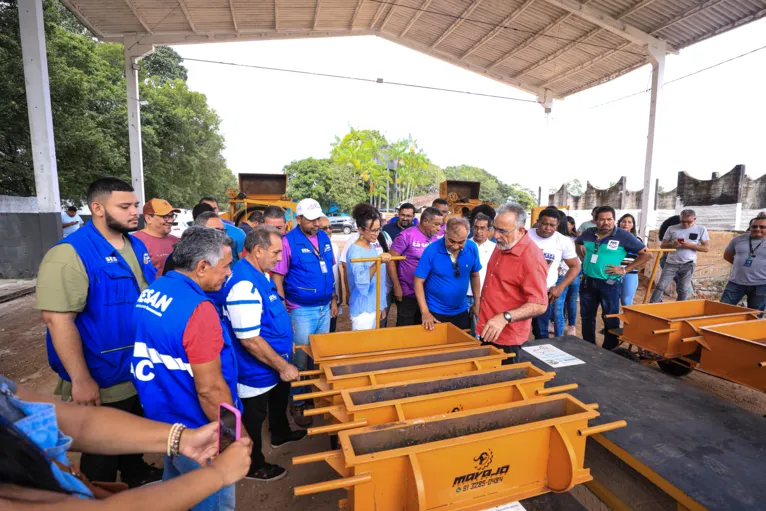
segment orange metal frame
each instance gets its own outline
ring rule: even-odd
[[[481,345],[478,341],[460,329],[449,323],[439,323],[430,332],[419,325],[375,330],[340,332],[328,334],[315,334],[309,336],[309,345],[303,348],[319,367],[327,363],[354,362],[387,358],[422,352],[429,352]]]
[[[592,479],[588,469],[583,468],[586,437],[625,426],[625,420],[588,428],[588,421],[599,416],[598,412],[568,395],[558,395],[473,410],[339,432],[341,450],[298,457],[292,461],[297,465],[324,460],[344,478],[295,488],[296,496],[343,488],[349,489],[347,505],[349,510],[423,510],[458,511],[479,510],[552,491],[565,493],[575,485]]]
[[[503,360],[512,357],[501,350],[492,346],[476,346],[474,347],[441,351],[437,353],[428,353],[410,354],[406,356],[396,355],[388,358],[362,362],[325,364],[318,379],[295,381],[291,386],[312,386],[320,392],[300,395],[303,399],[330,398],[333,403],[338,403],[341,389],[400,382],[416,379],[460,374],[468,371],[486,369],[500,366]]]
[[[545,384],[554,377],[556,373],[547,373],[528,363],[521,363],[479,372],[429,380],[391,385],[381,385],[359,389],[345,389],[341,391],[342,404],[307,410],[306,415],[328,415],[332,424],[308,429],[308,434],[334,433],[342,430],[419,418],[465,410],[471,410],[576,389],[578,385],[572,384],[544,389]]]

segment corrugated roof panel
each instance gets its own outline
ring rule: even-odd
[[[457,59],[474,49],[462,63],[489,68],[494,77],[517,77],[528,90],[542,84],[560,96],[576,92],[614,78],[640,66],[647,61],[642,49],[618,35],[599,28],[591,22],[543,0],[361,0],[319,0],[321,4],[316,29],[348,34],[355,14],[354,29],[379,28],[394,9],[384,29],[387,38],[394,41],[407,31],[405,43],[425,52],[438,40],[438,55],[450,55]],[[585,4],[681,48],[766,15],[766,0],[585,0]],[[140,21],[124,0],[75,0],[80,12],[95,31],[110,40],[117,40],[127,33],[145,34],[144,22],[154,33],[150,40],[156,44],[182,43],[192,30],[177,0],[130,0],[139,15]],[[268,33],[274,26],[274,0],[232,0],[240,31],[266,30],[262,39],[281,37],[284,32],[309,36],[314,29],[317,0],[277,0],[280,33]],[[228,0],[184,0],[188,13],[199,33],[217,33],[236,36]],[[523,6],[507,30],[495,28]],[[457,19],[467,11],[469,20]],[[396,8],[381,2],[397,2]]]

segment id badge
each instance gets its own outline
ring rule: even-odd
[[[320,260],[320,267],[323,274],[324,274],[328,273],[328,269],[325,260]]]
[[[745,259],[744,264],[745,267],[751,267],[754,259],[749,257]]]
[[[597,263],[598,258],[598,254],[597,253],[593,253],[590,259],[590,263],[593,264]]]

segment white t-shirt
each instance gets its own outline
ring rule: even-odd
[[[238,339],[246,339],[256,337],[260,335],[261,316],[263,311],[260,293],[251,282],[243,280],[234,285],[226,297],[227,304],[224,310],[231,323],[235,333]],[[237,393],[241,399],[250,398],[263,394],[271,389],[276,385],[260,388],[237,384]],[[266,278],[270,280],[270,275],[266,274]]]
[[[472,240],[468,240],[468,242],[472,242],[476,244],[478,248],[479,255],[481,266],[481,270],[479,271],[480,277],[480,290],[483,286],[489,261],[496,246],[496,243],[488,239],[481,245]],[[473,290],[469,284],[467,296],[473,296]]]
[[[575,250],[574,244],[570,238],[558,232],[554,232],[552,236],[548,238],[543,238],[538,235],[536,229],[532,229],[527,233],[530,237],[541,250],[548,265],[548,269],[547,284],[548,288],[555,286],[558,279],[558,270],[563,259],[571,259],[577,257]]]
[[[67,212],[61,212],[61,219],[62,225],[73,222],[78,222],[77,224],[70,226],[66,227],[62,227],[63,233],[63,238],[73,233],[81,227],[84,222],[81,217],[76,213],[74,217],[70,217]]]

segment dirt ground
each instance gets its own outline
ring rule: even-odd
[[[312,509],[321,510],[337,509],[337,501],[345,497],[345,491],[341,490],[297,498],[292,495],[292,487],[339,478],[337,474],[324,463],[292,467],[291,460],[294,456],[330,450],[329,439],[323,436],[307,438],[297,443],[275,449],[269,448],[268,431],[264,430],[265,455],[268,461],[288,468],[288,477],[273,483],[240,482],[237,488],[237,502],[240,509],[278,509],[283,511]],[[45,332],[40,313],[34,309],[34,294],[0,304],[0,373],[43,393],[52,393],[57,377],[48,367],[45,346]],[[690,375],[683,378],[686,382],[759,415],[766,415],[766,394],[694,370]],[[350,330],[350,323],[346,309],[338,322],[338,331]],[[148,461],[162,465],[161,456],[147,456]],[[643,297],[640,289],[635,300],[640,303]],[[391,324],[395,323],[395,309],[392,310]],[[599,318],[599,329],[603,327]],[[578,336],[580,330],[578,317]]]

